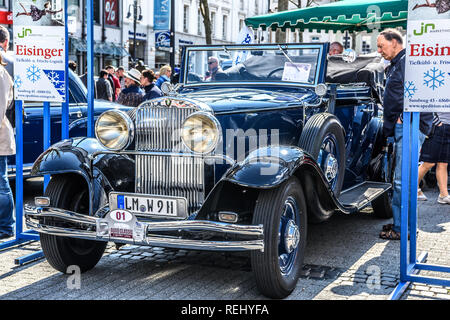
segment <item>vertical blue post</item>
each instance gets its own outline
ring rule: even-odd
[[[400,260],[400,282],[406,282],[407,276],[407,258],[408,250],[407,252],[408,242],[408,220],[409,198],[409,193],[410,153],[410,144],[411,112],[403,112],[403,139],[402,143],[403,147],[402,150],[401,164],[395,164],[397,165],[401,165],[401,179],[402,183],[401,200],[401,237]]]
[[[43,127],[44,131],[43,136],[43,145],[44,151],[48,149],[50,147],[51,143],[51,120],[50,103],[48,102],[44,102],[44,108]],[[44,191],[47,187],[48,183],[50,179],[49,175],[45,175],[44,178]]]
[[[94,43],[93,38],[94,36],[93,31],[94,27],[93,16],[93,0],[87,0],[87,74],[88,74],[87,78],[88,86],[87,84],[88,94],[88,116],[87,137],[94,137],[94,89],[95,91],[93,78],[94,74],[94,52],[93,47]]]
[[[68,17],[67,8],[67,0],[64,0],[64,14],[65,36],[65,74],[64,72],[65,78],[65,101],[62,105],[61,133],[62,140],[69,138],[69,78],[68,73],[69,51],[69,47],[68,42],[69,44],[68,30],[67,21]]]
[[[23,231],[23,126],[22,122],[23,106],[23,101],[20,100],[15,102],[15,106],[16,138],[16,199],[15,203],[16,219],[16,239],[19,239]]]
[[[411,187],[410,194],[410,213],[409,217],[410,221],[410,258],[409,260],[410,264],[415,264],[416,262],[417,236],[416,238],[417,222],[417,200],[418,178],[418,169],[419,147],[419,133],[420,113],[416,112],[412,113],[412,118],[413,117],[411,134],[412,138],[411,145],[411,171],[410,175],[411,179],[410,183]]]

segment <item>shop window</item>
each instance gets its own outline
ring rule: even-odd
[[[189,15],[189,6],[185,5],[184,7],[183,16],[183,32],[188,33]]]

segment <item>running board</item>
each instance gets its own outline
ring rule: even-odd
[[[354,212],[358,211],[362,209],[368,205],[374,200],[383,194],[390,189],[391,189],[392,185],[388,183],[367,181],[360,184],[352,187],[346,190],[342,191],[338,199],[340,203],[347,211]]]

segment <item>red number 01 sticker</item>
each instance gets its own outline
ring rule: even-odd
[[[133,216],[132,214],[127,211],[121,210],[114,210],[110,212],[110,217],[115,221],[119,222],[126,223],[132,220]]]

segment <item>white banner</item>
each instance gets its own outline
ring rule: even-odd
[[[62,8],[63,0],[43,1],[33,1],[15,0],[13,14],[14,18],[13,35],[15,60],[14,65],[14,95],[16,100],[24,100],[54,102],[65,102],[65,68],[66,64],[65,57],[65,40],[64,13]]]
[[[404,106],[405,111],[412,112],[450,112],[450,6],[449,1],[436,1],[410,0],[408,6],[409,6],[407,32],[406,59],[405,73]]]
[[[254,35],[253,30],[249,28],[245,25],[240,31],[238,35],[237,43],[240,44],[251,44],[253,43]],[[249,53],[248,51],[243,51],[236,54],[233,59],[233,66],[234,66],[245,61],[248,57]]]

